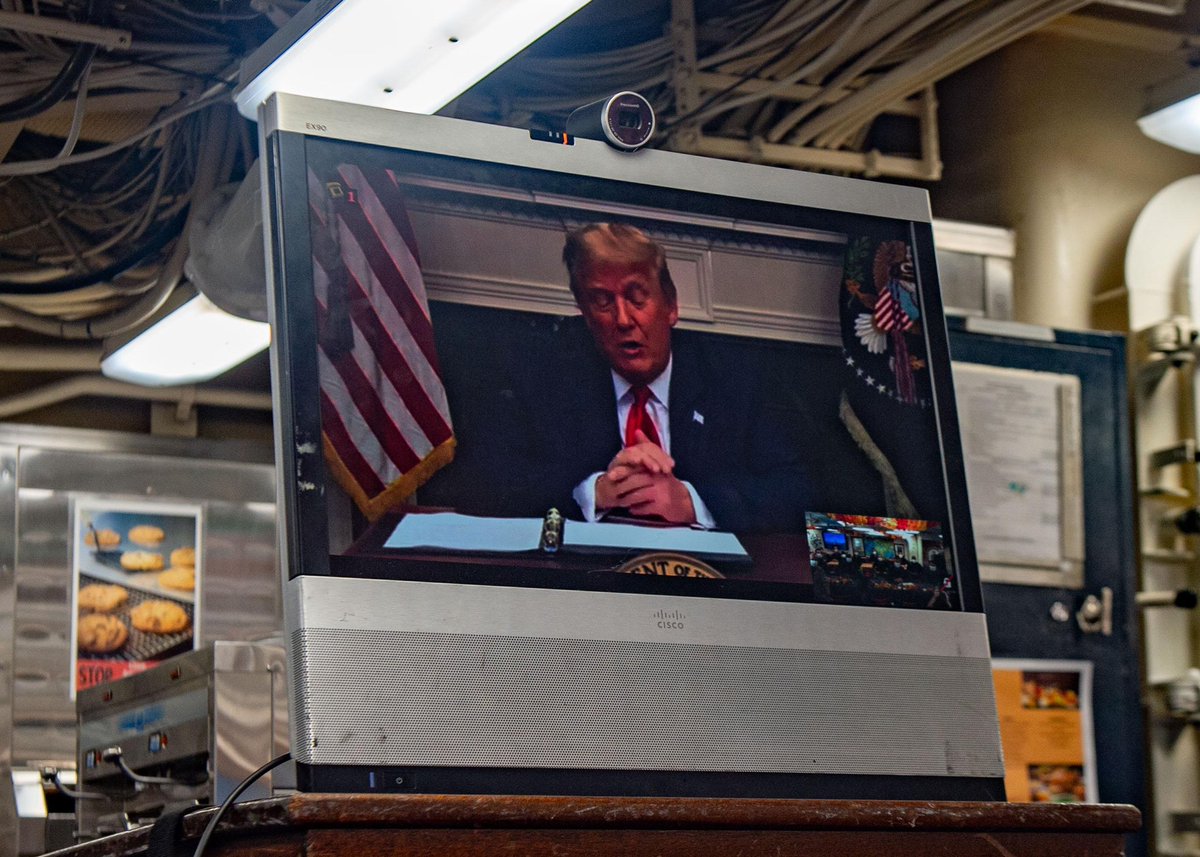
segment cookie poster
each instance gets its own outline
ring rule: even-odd
[[[72,675],[72,697],[81,690],[141,671],[166,658],[193,649],[199,639],[199,598],[202,569],[202,509],[195,505],[78,497],[73,499]]]

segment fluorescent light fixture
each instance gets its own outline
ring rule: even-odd
[[[258,106],[275,91],[419,113],[435,112],[574,12],[589,0],[346,0],[311,0],[297,15],[243,62],[235,98],[241,115],[256,120]]]
[[[270,329],[268,324],[237,317],[223,311],[202,295],[197,295],[115,350],[101,361],[101,372],[107,377],[147,386],[164,386],[194,383],[210,379],[243,362],[269,345]]]
[[[1200,68],[1183,76],[1151,88],[1148,94],[1148,110],[1137,121],[1143,133],[1155,140],[1191,153],[1200,154]]]

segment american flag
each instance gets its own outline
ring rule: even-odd
[[[893,294],[893,290],[898,287],[889,282],[880,289],[873,312],[873,320],[876,327],[880,330],[886,332],[911,330],[915,325],[915,321],[906,314]]]
[[[893,282],[888,282],[879,292],[873,314],[874,323],[881,330],[889,333],[894,347],[894,351],[891,363],[896,383],[896,393],[900,401],[910,405],[917,401],[916,389],[911,367],[908,347],[904,333],[915,327],[915,322],[902,308],[894,292],[901,287]]]
[[[308,173],[319,346],[320,405],[325,455],[333,475],[371,521],[407,499],[441,467],[453,460],[455,443],[446,396],[436,354],[426,292],[403,196],[393,173],[344,164],[328,177]]]

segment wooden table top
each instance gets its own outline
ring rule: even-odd
[[[1083,804],[689,798],[655,798],[435,795],[354,795],[309,793],[246,802],[231,808],[207,854],[358,854],[483,854],[505,842],[499,853],[545,854],[640,853],[639,844],[654,840],[653,854],[720,853],[738,840],[756,847],[769,841],[781,854],[804,853],[839,842],[832,854],[879,853],[879,847],[897,848],[900,853],[993,853],[1013,857],[1042,852],[1055,839],[1055,854],[1123,854],[1123,835],[1141,827],[1141,812],[1129,805]],[[150,828],[140,828],[55,852],[58,857],[120,857],[145,851]],[[197,838],[214,810],[200,810],[185,819],[184,832]],[[984,850],[960,846],[976,841]]]

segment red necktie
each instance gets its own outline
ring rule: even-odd
[[[661,446],[659,435],[646,406],[651,394],[650,388],[644,386],[633,387],[634,399],[628,415],[625,430],[625,446],[631,446],[637,443],[636,432],[640,429],[652,443]]]

